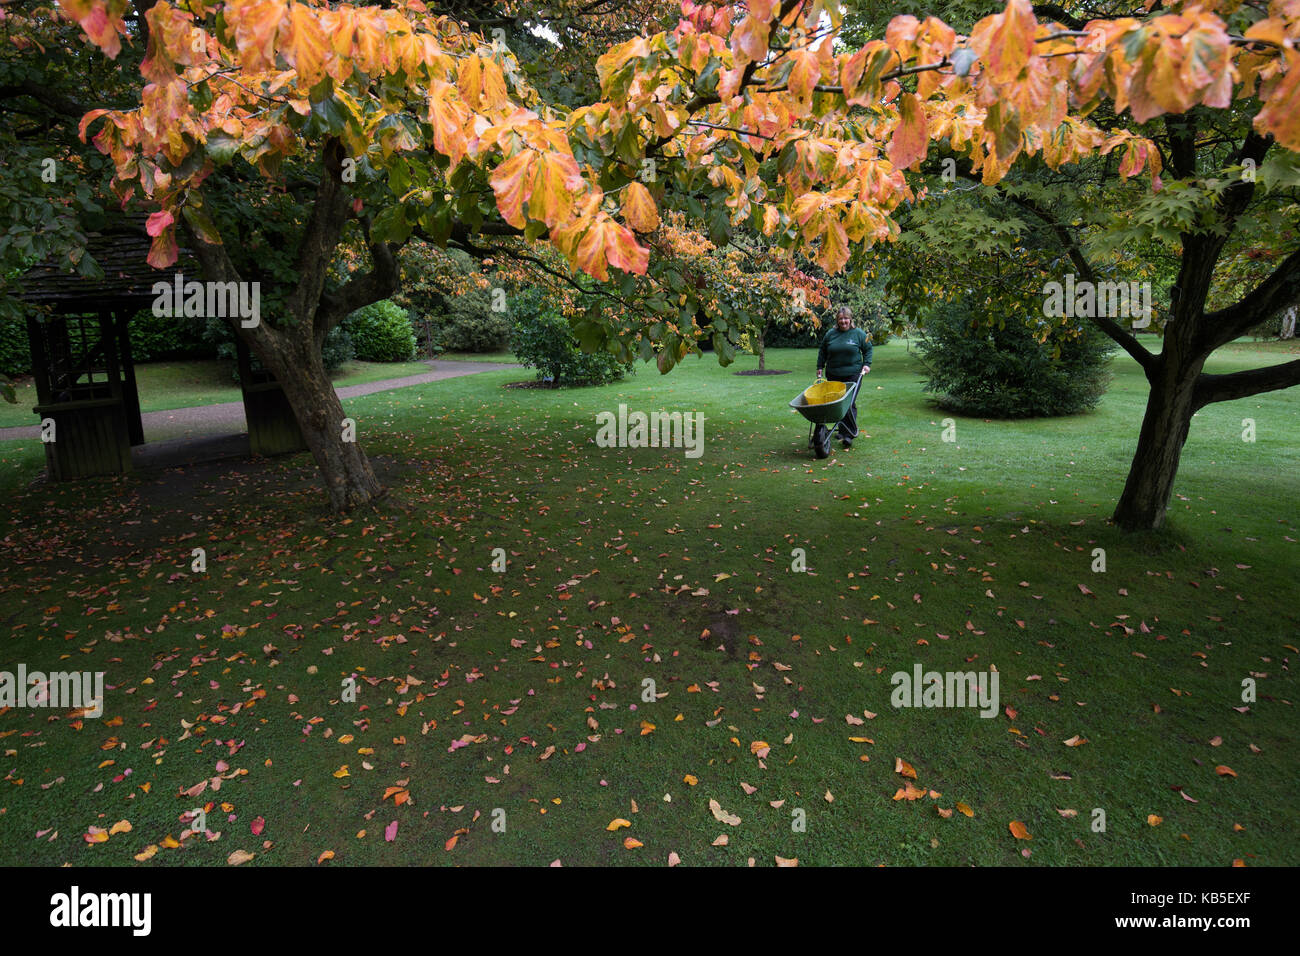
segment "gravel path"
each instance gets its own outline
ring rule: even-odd
[[[142,413],[146,441],[150,443],[169,439],[230,434],[247,431],[243,402],[229,402],[216,404]],[[451,378],[491,371],[520,368],[517,364],[440,360],[426,361],[431,370],[427,373],[342,387],[335,390],[341,398],[348,398]],[[0,440],[39,438],[39,425],[0,428]]]

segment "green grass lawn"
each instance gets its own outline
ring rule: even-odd
[[[1135,444],[1146,387],[1126,356],[1099,412],[1062,419],[1006,423],[956,417],[956,442],[941,440],[945,415],[927,404],[914,358],[897,342],[880,348],[859,405],[864,438],[820,463],[805,448],[807,425],[786,403],[813,379],[815,352],[772,351],[767,365],[796,372],[758,378],[693,358],[664,378],[648,367],[614,386],[557,391],[505,389],[531,372],[492,372],[345,401],[367,450],[393,492],[379,507],[339,519],[327,513],[309,456],[53,486],[42,481],[36,442],[0,442],[2,668],[101,670],[109,686],[103,720],[29,708],[1,711],[0,864],[225,864],[235,850],[255,854],[251,865],[378,864],[605,864],[772,865],[778,856],[809,864],[1295,865],[1299,860],[1296,688],[1300,413],[1293,394],[1277,393],[1202,410],[1191,427],[1167,530],[1128,537],[1106,525]],[[628,408],[703,413],[705,452],[596,447],[596,413]],[[893,708],[891,674],[924,670],[998,672],[999,710]],[[1287,359],[1282,349],[1239,344],[1214,361],[1211,371]],[[186,836],[188,810],[206,807],[208,836]],[[207,573],[190,571],[194,547],[206,548]],[[1255,419],[1256,442],[1242,442],[1242,418]],[[792,549],[805,549],[807,572],[792,571]],[[345,701],[344,678],[356,674],[357,700]],[[509,559],[504,574],[491,570],[495,548]],[[1242,703],[1246,679],[1257,682],[1257,700]]]
[[[231,363],[214,360],[195,360],[160,363],[147,363],[136,366],[137,385],[143,412],[240,401],[241,395],[238,385],[231,377]],[[426,373],[429,367],[422,362],[381,363],[349,361],[332,376],[337,387]],[[36,425],[38,421],[33,411],[37,398],[33,380],[29,375],[16,386],[17,404],[0,403],[0,427]]]

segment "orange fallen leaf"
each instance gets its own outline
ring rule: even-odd
[[[1154,827],[1158,826],[1163,822],[1163,818],[1155,814],[1148,814],[1147,821],[1148,825]]]
[[[698,784],[698,778],[691,774],[686,774],[684,777],[684,782],[690,786],[694,786]]]
[[[776,867],[797,867],[798,863],[797,858],[783,858],[775,855]]]
[[[455,834],[445,842],[444,849],[449,852],[457,845],[459,836]]]
[[[1019,821],[1011,821],[1008,828],[1015,838],[1026,840],[1032,839],[1032,837],[1028,832],[1023,823]]]
[[[1223,776],[1229,776],[1236,777],[1237,775],[1233,769],[1225,765],[1218,765],[1215,769],[1216,774]]]
[[[625,838],[624,843],[624,847],[627,849],[633,849],[642,847],[644,844],[640,841],[630,836]]]
[[[622,818],[616,818],[606,827],[607,831],[613,832],[621,828],[626,828],[631,826],[630,821]]]
[[[334,851],[330,850],[324,850],[318,857],[316,861],[318,865],[327,860],[332,860],[335,856]]]
[[[908,763],[900,758],[896,758],[895,772],[912,779],[917,779],[916,770]]]
[[[973,817],[974,813],[972,808],[963,802],[958,802],[956,805],[956,810],[969,818]]]

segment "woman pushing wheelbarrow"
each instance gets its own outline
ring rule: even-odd
[[[809,443],[818,458],[826,458],[830,452],[833,428],[847,451],[858,435],[856,400],[862,378],[869,373],[874,349],[866,333],[854,327],[851,310],[845,305],[838,310],[836,324],[824,335],[818,354],[817,382],[789,404],[812,423]]]

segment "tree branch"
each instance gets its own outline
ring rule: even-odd
[[[227,282],[242,282],[241,275],[231,259],[224,244],[204,242],[191,228],[187,219],[183,215],[178,219],[187,241],[187,247],[199,262],[203,278],[208,281]],[[251,327],[246,327],[234,317],[227,317],[227,323],[239,338],[251,346],[260,354],[262,350],[270,348],[278,333],[269,323],[262,321]]]
[[[1300,359],[1287,363],[1228,374],[1217,375],[1202,373],[1196,380],[1193,395],[1193,407],[1196,411],[1208,404],[1248,397],[1266,392],[1289,388],[1300,384]]]
[[[370,219],[365,217],[363,224],[373,264],[371,271],[361,275],[355,275],[336,291],[322,295],[321,304],[315,316],[315,333],[322,343],[328,332],[354,311],[364,306],[387,298],[399,288],[400,276],[395,254],[397,247],[390,243],[370,241]]]
[[[327,139],[322,150],[323,168],[307,222],[304,227],[296,261],[298,281],[288,298],[290,314],[297,320],[314,326],[317,311],[321,306],[330,261],[339,241],[343,227],[348,218],[348,196],[341,183],[342,162],[345,152],[342,143],[336,136]]]
[[[1287,306],[1300,302],[1300,249],[1296,249],[1279,264],[1267,278],[1237,302],[1221,310],[1203,315],[1204,330],[1196,343],[1206,354],[1238,337]]]

